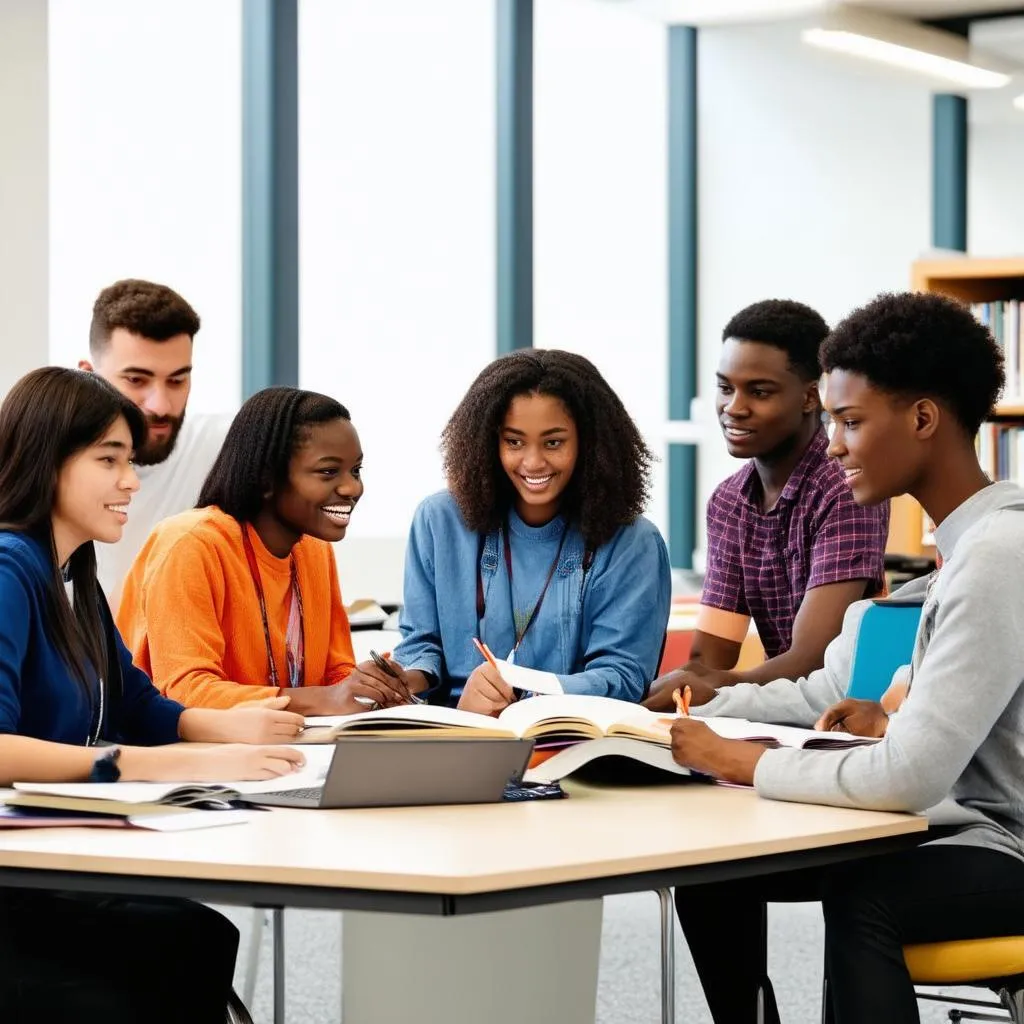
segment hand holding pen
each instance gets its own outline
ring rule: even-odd
[[[473,642],[485,662],[473,671],[466,683],[458,705],[460,709],[492,716],[496,715],[516,699],[513,690],[502,678],[493,654],[487,646],[475,637]]]
[[[383,706],[393,706],[405,704],[423,704],[424,700],[412,691],[409,681],[401,665],[391,660],[389,651],[382,655],[372,649],[370,653],[371,661],[360,664],[357,671],[381,684],[385,693],[393,696],[385,702],[366,696],[358,696],[354,698],[356,702],[370,710]]]

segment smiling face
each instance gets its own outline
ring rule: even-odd
[[[542,525],[557,514],[561,497],[569,483],[576,465],[578,450],[578,437],[576,425],[565,404],[558,398],[548,395],[532,393],[513,397],[499,432],[499,455],[502,466],[516,492],[515,507],[521,518],[530,525]]]
[[[778,347],[758,342],[730,338],[723,343],[717,377],[716,410],[730,455],[739,458],[769,459],[775,454],[786,450],[799,434],[807,416],[818,409],[817,383],[804,380],[790,367],[787,353]]]
[[[938,409],[931,399],[908,400],[876,388],[862,375],[838,369],[827,375],[824,405],[833,422],[829,454],[841,463],[855,499],[861,505],[877,504],[889,498],[916,490],[927,460],[931,440],[938,425]]]
[[[89,541],[115,542],[120,539],[128,516],[131,496],[140,486],[131,461],[132,442],[128,424],[119,416],[100,440],[68,458],[59,471],[52,520],[53,533],[59,556],[63,563],[81,545]]]
[[[142,411],[146,418],[147,441],[136,454],[136,463],[143,466],[161,463],[171,454],[182,426],[191,385],[193,339],[187,334],[180,334],[163,341],[155,341],[121,327],[113,328],[106,346],[95,357],[95,364],[82,360],[78,368],[95,372],[111,384]]]
[[[352,511],[364,491],[361,475],[363,455],[357,433],[349,420],[337,419],[305,428],[305,437],[291,458],[287,483],[268,500],[270,514],[284,530],[294,535],[295,540],[304,533],[329,542],[339,541],[345,536]]]

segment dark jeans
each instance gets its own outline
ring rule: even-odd
[[[0,889],[0,1020],[7,1024],[68,1024],[72,1022],[116,1024],[224,1024],[238,945],[238,930],[221,915],[201,905],[182,900],[128,900],[97,896]]]
[[[836,1024],[918,1024],[919,1016],[913,988],[901,951],[904,944],[1024,934],[1024,863],[1002,853],[974,847],[941,844],[923,846],[895,854],[871,857],[838,867],[772,875],[676,890],[677,912],[698,971],[715,1024],[746,1024],[755,1022],[759,987],[765,992],[766,1024],[776,1024],[780,1019],[767,973],[764,923],[767,902],[822,901],[826,928],[825,961]]]

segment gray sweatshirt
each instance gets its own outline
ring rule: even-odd
[[[911,690],[902,708],[890,718],[886,736],[878,743],[841,751],[767,750],[757,765],[754,782],[758,794],[773,799],[895,811],[926,811],[932,823],[958,829],[947,841],[997,849],[1024,859],[1024,628],[1024,490],[1011,482],[989,485],[960,505],[936,530],[936,543],[944,561],[941,569],[926,580],[915,580],[899,591],[899,597],[925,596],[913,657]],[[827,647],[823,668],[797,681],[780,679],[763,686],[743,684],[727,688],[694,712],[811,727],[824,710],[846,696],[858,626],[869,602],[858,602],[847,610],[841,634]]]

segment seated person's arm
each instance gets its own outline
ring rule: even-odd
[[[821,667],[828,644],[839,634],[847,608],[856,601],[862,599],[869,584],[868,580],[855,580],[816,587],[806,593],[794,621],[791,647],[783,653],[743,672],[731,672],[719,685],[729,685],[739,682],[764,683],[780,678],[798,679]]]
[[[324,572],[330,577],[330,629],[327,659],[323,682],[324,687],[342,685],[351,696],[367,697],[382,706],[411,702],[408,692],[415,693],[428,688],[423,673],[414,671],[406,672],[398,662],[388,659],[398,679],[382,671],[372,659],[355,665],[350,625],[342,599],[333,551],[327,550],[325,554]],[[324,702],[325,698],[310,690],[300,694],[290,691],[292,709],[301,711],[306,707],[310,708],[307,713],[316,714],[315,706]],[[365,710],[373,705],[360,703],[354,710]]]
[[[426,510],[422,505],[414,516],[406,552],[403,583],[403,604],[398,625],[403,638],[395,650],[395,663],[400,663],[409,689],[414,693],[420,693],[434,687],[442,676],[443,655],[440,619],[437,604],[434,561],[435,553],[434,537]]]
[[[708,668],[719,670],[728,670],[734,668],[739,658],[742,647],[742,641],[720,636],[698,629],[694,633],[689,662],[698,662]]]

